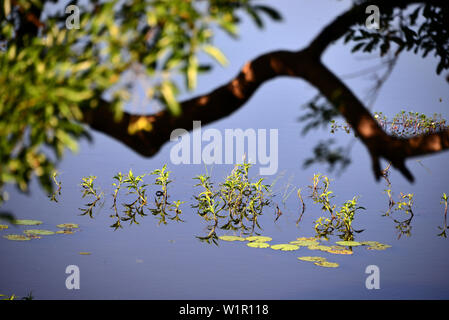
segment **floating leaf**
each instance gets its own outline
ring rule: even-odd
[[[335,243],[343,246],[358,246],[363,245],[359,242],[353,241],[338,241]]]
[[[254,241],[252,242],[247,243],[247,246],[255,248],[267,248],[271,246],[268,243],[264,242],[263,242]]]
[[[346,255],[350,255],[353,254],[353,251],[346,249],[331,249],[326,251],[329,253],[338,254]]]
[[[42,221],[34,220],[29,220],[21,219],[23,220],[18,219],[20,220],[15,220],[11,223],[18,225],[38,225],[42,224]]]
[[[330,268],[335,268],[339,266],[339,264],[337,263],[325,261],[321,261],[313,263],[318,266]]]
[[[379,244],[371,246],[369,246],[368,245],[367,250],[386,250],[386,249],[391,247],[390,245],[384,244],[379,243]]]
[[[8,225],[4,225],[0,224],[0,230],[4,229],[8,229],[10,227]]]
[[[246,239],[242,237],[236,236],[220,236],[219,239],[226,241],[246,241]]]
[[[78,224],[70,223],[65,223],[63,224],[59,224],[55,227],[66,229],[80,228]]]
[[[272,240],[272,238],[271,237],[263,236],[250,236],[245,239],[251,242],[267,242]]]
[[[298,257],[299,260],[311,262],[322,262],[326,261],[326,258],[322,257],[314,256],[304,256],[302,257]]]
[[[275,250],[287,251],[291,251],[298,250],[299,248],[299,246],[291,244],[279,244],[275,245],[272,245],[271,248]]]
[[[80,255],[91,255],[91,252],[79,252]]]
[[[58,234],[73,234],[74,232],[74,231],[66,229],[67,230],[59,230],[54,233]]]
[[[361,245],[373,246],[381,244],[382,243],[380,243],[376,241],[364,241],[359,243],[363,244]]]
[[[26,235],[16,234],[10,234],[8,235],[4,235],[3,237],[9,240],[20,241],[24,241],[31,240],[31,237],[25,236]]]
[[[318,245],[318,243],[316,239],[314,240],[299,240],[291,241],[290,244],[294,244],[295,245],[308,247],[309,246]]]
[[[27,229],[29,230],[24,230],[24,233],[29,236],[32,235],[52,235],[56,233],[53,231],[48,230],[34,229]]]

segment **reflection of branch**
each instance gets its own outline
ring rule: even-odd
[[[265,54],[247,63],[233,80],[205,95],[181,102],[182,116],[174,117],[166,110],[150,115],[133,115],[126,112],[118,122],[114,121],[114,113],[107,102],[103,101],[97,108],[84,111],[84,121],[92,128],[102,132],[122,142],[143,156],[154,156],[163,144],[169,141],[171,133],[174,129],[181,128],[193,130],[193,120],[200,120],[205,124],[224,118],[243,106],[260,86],[267,81],[280,76],[286,76],[302,78],[317,88],[333,105],[353,128],[356,134],[367,148],[371,156],[373,169],[376,179],[381,178],[380,159],[384,158],[392,163],[409,181],[413,181],[413,176],[405,166],[405,160],[410,157],[440,152],[449,148],[449,130],[410,138],[400,138],[389,135],[381,128],[364,105],[337,76],[332,73],[320,60],[323,53],[328,46],[345,34],[352,25],[364,22],[366,3],[354,6],[323,29],[307,48],[299,51],[276,51]],[[396,0],[380,1],[370,3],[380,5],[385,10],[395,8],[404,8],[411,4],[424,2],[415,0]],[[151,127],[150,131],[140,130],[133,134],[128,133],[129,125],[139,120],[145,120]],[[442,0],[430,0],[425,2],[440,7],[446,6],[446,2]]]

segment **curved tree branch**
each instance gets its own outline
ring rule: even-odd
[[[351,26],[364,21],[366,4],[357,5],[338,17],[320,32],[307,48],[299,51],[275,51],[262,55],[246,64],[234,79],[209,93],[180,103],[182,111],[181,117],[174,117],[167,110],[151,115],[133,115],[125,112],[119,121],[114,121],[114,115],[106,100],[96,108],[85,112],[84,121],[92,128],[108,135],[122,142],[143,156],[153,156],[163,144],[169,141],[171,132],[178,128],[192,130],[193,120],[200,120],[205,124],[224,118],[243,106],[262,84],[278,76],[288,76],[301,78],[313,85],[334,105],[352,127],[356,134],[368,149],[372,159],[375,178],[380,179],[382,172],[379,161],[382,157],[391,162],[410,182],[414,178],[404,164],[406,158],[427,154],[449,149],[449,130],[405,139],[391,136],[384,131],[363,104],[340,79],[321,63],[321,57],[324,51],[330,44],[344,35]],[[419,1],[415,0],[381,0],[369,2],[383,8],[402,8],[415,3],[429,3],[442,6],[447,4],[440,0]],[[128,127],[142,118],[150,124],[151,129],[137,131],[133,134],[128,132]]]

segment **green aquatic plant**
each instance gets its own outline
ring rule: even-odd
[[[297,194],[301,204],[301,212],[297,221],[296,222],[296,226],[298,226],[301,220],[306,208],[304,201],[301,194],[301,190],[300,187],[297,191]]]
[[[55,232],[50,230],[34,229],[27,229],[29,230],[24,230],[24,232],[27,236],[38,235],[36,236],[47,235],[54,235],[55,233]]]
[[[358,197],[356,195],[353,199],[345,201],[338,210],[335,204],[331,204],[331,200],[334,196],[332,191],[330,189],[330,180],[327,176],[319,174],[315,174],[313,178],[313,184],[309,187],[311,190],[311,197],[316,204],[320,204],[323,212],[330,214],[330,217],[324,216],[319,217],[315,222],[315,231],[318,237],[326,239],[336,231],[340,233],[339,236],[345,240],[353,240],[353,232],[360,232],[364,230],[355,230],[352,225],[355,215],[358,210],[364,210],[365,208],[357,204]]]
[[[268,242],[272,240],[272,238],[271,237],[263,236],[249,236],[251,237],[247,237],[246,240],[252,242]]]
[[[268,243],[264,242],[259,242],[255,241],[257,242],[251,242],[247,243],[247,246],[255,248],[268,248],[271,246]]]
[[[395,227],[398,233],[398,239],[403,235],[410,236],[411,234],[412,227],[411,223],[414,217],[414,213],[412,209],[414,201],[414,194],[410,193],[406,194],[401,192],[399,196],[399,200],[396,204],[395,211],[400,211],[404,213],[409,216],[407,219],[401,220],[394,218],[393,220],[396,225]]]
[[[57,228],[68,229],[75,229],[79,228],[79,225],[74,223],[62,223],[64,224],[60,224],[56,225]]]
[[[379,125],[387,132],[392,135],[401,138],[406,138],[423,134],[429,134],[442,131],[448,128],[446,120],[442,118],[441,114],[434,113],[432,116],[428,116],[422,113],[402,110],[391,119],[381,112],[374,112],[374,117]],[[336,120],[330,120],[331,128],[331,133],[334,133],[340,130],[344,130],[348,135],[352,130],[351,126],[347,123],[342,124],[335,121]]]
[[[178,200],[171,203],[169,202],[168,185],[173,181],[170,178],[170,174],[171,172],[167,170],[167,165],[165,164],[161,169],[157,169],[151,172],[150,175],[156,175],[155,185],[159,186],[161,190],[158,190],[154,199],[155,204],[155,208],[150,209],[153,215],[159,217],[159,224],[167,224],[167,218],[174,221],[183,222],[180,216],[182,212],[180,205],[186,202]]]
[[[120,172],[119,172],[112,178],[117,181],[112,183],[114,189],[113,194],[113,203],[111,208],[114,210],[114,213],[109,216],[112,218],[116,218],[116,222],[109,226],[115,230],[119,228],[123,228],[121,224],[121,218],[118,212],[117,205],[117,201],[119,192],[123,183],[124,175]]]
[[[440,203],[444,204],[444,223],[442,227],[438,227],[438,228],[443,231],[437,235],[442,237],[447,238],[446,230],[448,229],[447,222],[448,203],[448,197],[446,193],[443,193],[442,198],[441,196],[441,201]]]
[[[20,219],[16,219],[18,220],[13,220],[12,223],[16,225],[39,225],[43,223],[42,221],[36,220]]]
[[[318,266],[329,268],[335,268],[339,267],[339,264],[334,262],[324,261],[320,261],[313,263]]]
[[[336,244],[343,246],[358,246],[363,245],[359,242],[355,241],[337,241]]]
[[[146,188],[149,184],[144,183],[143,179],[146,174],[140,175],[134,175],[131,169],[130,169],[127,175],[123,177],[123,184],[127,191],[127,195],[133,195],[135,198],[131,202],[123,204],[124,210],[124,215],[119,219],[122,221],[128,221],[132,224],[140,224],[136,219],[137,215],[143,217],[148,215],[144,213],[144,208],[147,204]],[[113,225],[111,226],[117,229],[117,226]]]
[[[0,224],[0,230],[7,229],[10,227],[7,225]]]
[[[20,234],[7,234],[9,235],[4,235],[3,237],[9,240],[16,241],[27,241],[33,239],[29,236]]]
[[[237,236],[231,236],[223,235],[225,236],[220,236],[219,239],[225,241],[246,241],[247,239],[243,237]]]
[[[305,256],[301,257],[296,258],[302,261],[313,262],[323,262],[327,260],[326,258],[317,256]]]
[[[243,234],[248,235],[255,233],[257,229],[261,229],[257,219],[263,212],[263,208],[270,204],[270,186],[263,184],[262,178],[254,182],[249,178],[249,170],[252,165],[244,162],[236,165],[224,182],[220,184],[218,189],[215,189],[208,174],[199,175],[194,178],[199,182],[194,186],[202,188],[202,192],[193,196],[196,202],[192,207],[197,209],[197,214],[207,222],[212,222],[207,228],[209,232],[205,237],[197,237],[203,241],[215,237],[217,228],[224,230],[229,230]]]
[[[79,215],[83,216],[88,214],[90,218],[93,218],[93,210],[94,208],[101,199],[103,192],[98,193],[100,192],[94,187],[94,181],[95,181],[97,177],[95,176],[90,176],[86,177],[83,177],[80,185],[82,189],[82,198],[84,198],[88,196],[93,197],[93,198],[92,202],[90,202],[84,205],[84,208],[78,208],[83,212]]]
[[[56,171],[55,171],[52,176],[53,181],[56,186],[56,188],[50,196],[49,194],[50,201],[58,202],[57,197],[57,196],[61,195],[62,183],[62,182],[57,180],[57,176],[60,174]]]
[[[299,249],[300,247],[296,245],[290,244],[277,244],[275,245],[271,245],[271,247],[273,250],[290,251],[294,251]]]

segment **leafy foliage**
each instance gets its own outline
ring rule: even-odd
[[[66,20],[71,18],[65,12],[60,0],[5,0],[0,7],[0,134],[0,189],[7,183],[14,183],[23,191],[27,190],[31,177],[37,176],[42,187],[50,194],[52,189],[51,178],[56,164],[62,157],[66,148],[76,153],[78,139],[89,136],[81,122],[87,110],[97,107],[106,100],[118,119],[129,96],[132,85],[121,81],[123,73],[139,70],[151,81],[151,87],[147,89],[149,98],[179,116],[181,112],[176,98],[181,90],[175,79],[184,78],[188,90],[196,88],[197,74],[211,69],[211,65],[200,62],[199,56],[204,53],[225,66],[227,61],[220,49],[213,44],[216,32],[220,29],[233,37],[237,37],[241,13],[248,15],[262,28],[264,15],[274,20],[280,20],[281,16],[276,10],[264,5],[254,4],[254,0],[235,0],[231,1],[215,0],[202,1],[169,0],[90,1],[74,0],[69,3],[78,6],[80,14],[79,26],[71,29],[66,28]],[[136,128],[130,127],[129,132],[134,132]],[[148,125],[139,123],[149,130]],[[59,9],[54,8],[57,1]]]
[[[218,190],[215,190],[208,175],[200,175],[194,178],[200,182],[195,186],[200,186],[203,190],[198,196],[194,196],[196,203],[193,207],[197,209],[197,213],[206,221],[214,221],[208,228],[209,232],[206,236],[197,238],[203,241],[217,243],[216,229],[239,231],[243,234],[253,234],[257,228],[261,229],[257,219],[263,212],[263,208],[270,204],[269,193],[270,187],[262,183],[262,178],[256,182],[252,182],[249,177],[250,163],[242,163],[235,166],[231,173],[220,186]],[[220,221],[224,221],[220,226]]]
[[[416,5],[413,9],[406,9],[398,8],[393,10],[385,8],[380,9],[380,29],[371,31],[360,25],[350,28],[344,37],[345,43],[351,41],[355,43],[351,52],[371,52],[378,49],[381,57],[394,48],[395,48],[395,56],[401,53],[404,49],[426,57],[429,53],[433,53],[439,60],[436,70],[437,75],[449,68],[449,5],[437,7],[429,3]]]

